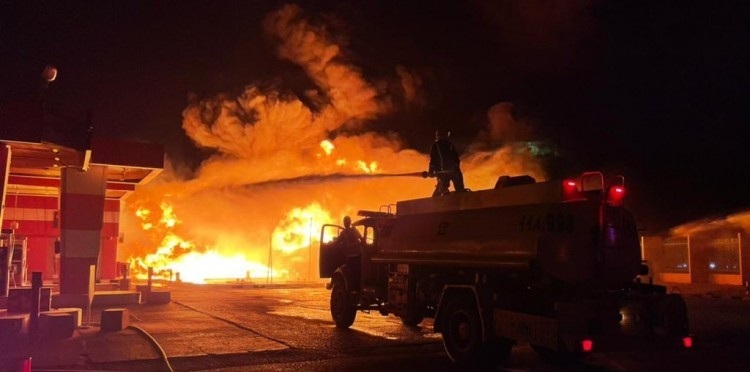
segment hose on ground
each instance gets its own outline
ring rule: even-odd
[[[127,329],[128,328],[133,329],[139,332],[145,336],[155,347],[158,351],[167,368],[170,372],[174,372],[174,371],[171,365],[165,352],[161,346],[148,332],[141,328],[137,326],[132,325],[128,325]]]

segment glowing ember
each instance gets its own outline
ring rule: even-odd
[[[166,203],[162,202],[160,206],[162,210],[162,217],[160,222],[166,226],[172,228],[179,222],[174,214],[172,206]]]
[[[332,152],[334,148],[334,146],[329,140],[325,140],[320,143],[320,145],[321,147],[327,155],[331,155]]]
[[[357,165],[358,169],[365,173],[374,173],[376,172],[378,167],[378,163],[374,161],[369,164],[361,160],[357,162]]]
[[[142,224],[142,228],[145,230],[150,230],[153,226],[153,224],[149,222],[146,222],[150,214],[150,210],[143,208],[138,208],[135,213],[137,217],[144,221]]]

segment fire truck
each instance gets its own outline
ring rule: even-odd
[[[648,267],[641,259],[639,240],[634,218],[623,206],[625,190],[623,176],[606,177],[600,172],[588,172],[560,181],[537,182],[530,176],[500,176],[494,189],[453,193],[437,197],[400,201],[376,211],[358,211],[360,219],[353,224],[363,232],[361,242],[346,244],[335,239],[344,227],[329,224],[322,226],[320,240],[320,277],[331,279],[326,288],[331,290],[330,311],[337,328],[349,328],[359,311],[398,315],[406,326],[417,326],[425,318],[432,318],[435,331],[441,333],[445,350],[453,361],[465,365],[502,362],[516,343],[527,343],[546,359],[573,359],[594,351],[616,351],[637,348],[689,348],[692,344],[685,301],[678,295],[667,293],[666,288],[640,278],[648,277]]]

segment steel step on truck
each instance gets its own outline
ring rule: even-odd
[[[666,293],[666,288],[641,279],[648,274],[648,267],[642,260],[636,224],[632,215],[623,206],[625,192],[623,176],[605,177],[601,172],[587,172],[573,178],[559,181],[537,182],[529,176],[500,177],[495,188],[398,202],[375,211],[358,211],[360,218],[351,225],[359,230],[362,238],[354,242],[337,239],[345,227],[330,224],[322,226],[320,240],[320,277],[329,279],[331,315],[337,327],[348,328],[353,324],[357,311],[375,311],[400,317],[406,326],[416,326],[426,317],[433,318],[435,331],[442,334],[445,350],[454,362],[469,366],[502,362],[518,342],[527,343],[546,359],[573,359],[594,351],[618,351],[636,348],[688,348],[692,345],[685,302],[679,295]]]

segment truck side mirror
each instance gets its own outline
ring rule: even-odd
[[[644,276],[649,274],[650,270],[648,265],[646,262],[642,262],[640,265],[639,270],[639,275],[640,275]]]

